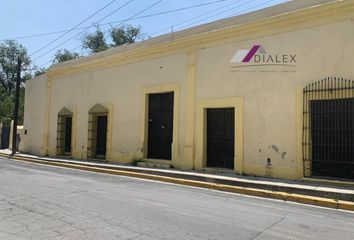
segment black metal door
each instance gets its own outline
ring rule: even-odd
[[[10,127],[2,127],[1,142],[1,149],[5,149],[9,148],[9,141],[10,131]]]
[[[311,115],[312,155],[312,174],[315,176],[321,176],[336,177],[354,179],[354,98],[349,99],[321,100],[312,100],[310,105]]]
[[[234,167],[234,108],[219,108],[215,109],[207,109],[207,167],[215,167],[228,168],[233,169]]]
[[[65,122],[65,144],[64,149],[66,153],[70,153],[71,151],[71,144],[72,128],[72,117],[66,117]]]
[[[172,151],[171,151],[173,136],[173,113],[174,97],[174,93],[163,93],[161,94],[150,94],[149,97],[148,132],[148,158],[157,159],[171,160]]]
[[[103,116],[97,116],[97,135],[96,142],[96,154],[98,157],[101,156],[105,156],[106,154],[106,149],[107,131],[107,115]]]

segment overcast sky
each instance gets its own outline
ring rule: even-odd
[[[139,19],[129,20],[124,24],[140,25],[146,36],[154,36],[170,32],[172,25],[175,31],[230,16],[237,15],[284,2],[287,0],[218,0],[176,0],[117,0],[78,27],[85,27],[90,26],[128,2],[130,3],[99,23],[105,23],[128,19],[135,15],[137,17],[202,4],[210,3],[210,4],[166,14]],[[70,29],[106,5],[114,0],[10,0],[0,0],[1,4],[0,40],[25,36],[36,34],[40,34]],[[53,55],[59,48],[66,48],[70,50],[80,45],[82,37],[86,34],[93,31],[95,28],[91,28],[56,49],[55,47],[82,31],[78,30],[70,32],[46,48],[31,56],[31,60],[36,59],[34,63],[39,66],[43,65],[47,66]],[[18,41],[28,49],[30,55],[64,33],[51,34],[51,35],[36,37],[18,39]],[[102,30],[106,31],[113,26],[119,25],[119,21],[118,23],[101,26]],[[79,46],[76,51],[83,55],[87,53]],[[136,14],[142,11],[153,4],[153,6],[147,10],[137,15]],[[45,53],[51,49],[54,49],[48,53]]]

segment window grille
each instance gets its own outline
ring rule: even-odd
[[[64,156],[71,155],[71,144],[72,124],[72,112],[67,109],[68,108],[64,108],[58,113],[57,124],[57,139],[56,154],[59,156]]]
[[[105,155],[98,155],[97,152],[97,130],[98,126],[97,124],[97,120],[99,116],[108,116],[108,109],[99,104],[95,104],[89,111],[88,126],[88,141],[87,150],[88,158],[105,158]]]
[[[315,176],[354,179],[354,81],[341,78],[329,77],[317,82],[309,84],[303,88],[303,133],[302,138],[304,169],[304,176]]]

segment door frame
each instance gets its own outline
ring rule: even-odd
[[[220,142],[213,142],[211,138],[213,132],[210,129],[209,124],[215,124],[216,119],[211,117],[218,115],[218,117],[223,114],[223,120],[222,124],[218,124],[219,130],[223,129],[222,141],[221,145],[225,145],[225,138],[227,134],[232,135],[233,146],[235,146],[235,125],[234,127],[235,122],[234,117],[235,119],[235,108],[226,108],[205,108],[206,114],[206,133],[205,138],[206,136],[206,166],[209,167],[215,168],[234,169],[235,162],[234,158],[235,154],[235,147],[231,150],[233,151],[232,156],[230,152],[230,162],[232,163],[232,167],[225,163],[225,159],[221,162],[219,157],[216,159],[211,156],[211,151],[207,147],[216,144],[220,144]],[[225,133],[225,125],[226,121],[231,123],[233,125],[228,133]],[[228,116],[232,117],[232,121],[227,121],[229,120],[225,117],[227,111],[231,111],[233,113]],[[214,114],[213,111],[217,111]],[[215,159],[218,162],[214,162]],[[209,144],[209,140],[211,141]]]
[[[149,94],[160,93],[165,93],[172,92],[174,93],[173,114],[173,130],[172,134],[173,134],[171,150],[172,151],[171,158],[172,165],[178,161],[179,143],[179,114],[180,96],[179,92],[180,88],[179,84],[167,84],[165,85],[158,85],[146,87],[142,88],[142,105],[141,103],[142,108],[141,129],[140,137],[142,154],[143,154],[143,158],[147,159],[148,145],[148,124],[149,102]],[[166,163],[166,160],[150,159],[161,163]]]
[[[74,153],[75,146],[76,140],[76,124],[75,120],[76,115],[76,111],[68,107],[64,107],[59,110],[58,110],[56,122],[56,137],[55,141],[56,147],[54,152],[53,155],[58,156],[68,156],[72,157]],[[63,152],[58,152],[58,142],[59,138],[58,134],[59,130],[58,127],[59,121],[65,121],[64,127],[64,129],[66,124],[66,120],[69,116],[71,119],[71,140],[70,144],[71,148],[70,152],[66,152],[65,149],[66,134],[66,129],[62,131],[64,134],[63,138],[65,139],[60,141],[64,141],[64,148]]]
[[[96,103],[94,104],[88,105],[87,114],[86,123],[86,129],[89,129],[90,113],[89,113],[91,109],[97,105],[101,105],[101,106],[109,111],[105,114],[101,114],[102,115],[107,115],[107,122],[108,120],[107,127],[106,152],[105,159],[105,160],[110,161],[112,160],[112,142],[113,122],[113,110],[114,105],[110,103]],[[85,134],[85,139],[86,149],[84,149],[84,145],[80,152],[77,153],[78,158],[83,159],[91,159],[89,155],[88,156],[89,150],[88,152],[89,142],[89,134],[87,130]],[[99,114],[96,114],[97,117]]]
[[[231,97],[229,98],[205,99],[201,99],[197,101],[197,119],[196,144],[196,148],[195,165],[196,169],[204,169],[207,165],[207,153],[206,149],[207,143],[207,117],[206,110],[209,108],[234,108],[234,112],[235,116],[234,118],[235,124],[234,142],[235,146],[234,167],[234,171],[239,174],[243,174],[243,97]]]

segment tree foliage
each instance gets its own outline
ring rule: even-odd
[[[143,33],[142,35],[141,27],[135,27],[131,25],[126,25],[128,26],[124,26],[116,28],[112,28],[110,31],[110,35],[114,44],[112,45],[115,46],[119,46],[121,45],[134,43],[136,40],[144,38],[143,37]]]
[[[106,38],[104,34],[100,28],[96,28],[96,31],[92,33],[85,36],[82,41],[84,49],[90,49],[91,53],[95,53],[106,50],[111,47],[114,47],[126,44],[130,44],[135,42],[140,39],[143,39],[143,35],[140,25],[139,27],[135,27],[131,25],[121,26],[122,27],[112,28],[109,32],[109,36],[113,43],[114,44],[108,44]]]
[[[14,96],[17,74],[17,61],[20,56],[22,63],[22,79],[23,83],[21,86],[20,95],[19,118],[20,125],[23,121],[24,103],[24,94],[25,80],[32,78],[29,70],[31,62],[25,47],[13,40],[6,40],[0,44],[0,121],[4,119],[8,122],[13,117],[14,101]],[[82,39],[83,48],[89,49],[91,53],[95,53],[106,50],[111,47],[114,47],[126,44],[130,44],[142,39],[143,37],[141,27],[135,27],[130,25],[110,29],[109,37],[112,43],[113,44],[108,44],[104,33],[101,29],[97,27],[95,32],[87,35]],[[81,57],[77,52],[72,52],[66,49],[62,49],[57,51],[52,60],[53,64],[60,63]],[[37,68],[33,76],[38,76],[46,72],[49,68]]]
[[[9,95],[14,91],[17,75],[17,63],[19,56],[22,61],[22,69],[24,69],[22,72],[28,77],[28,74],[25,69],[29,68],[30,64],[30,59],[27,53],[26,48],[19,44],[14,40],[7,40],[3,43],[0,43],[0,83],[3,89],[4,93]]]
[[[80,57],[79,53],[75,52],[72,52],[66,49],[59,49],[54,56],[53,63],[54,64],[65,62],[71,60],[76,59]]]
[[[9,120],[13,117],[14,105],[14,95],[16,83],[17,73],[17,65],[18,57],[20,57],[22,61],[22,82],[23,82],[31,77],[30,72],[29,74],[30,60],[26,48],[14,40],[7,40],[0,44],[0,120],[5,120],[4,123],[9,123]],[[22,84],[20,89],[19,122],[21,125],[23,121],[24,101],[24,84]]]
[[[106,43],[106,39],[103,32],[102,32],[100,28],[97,28],[95,32],[87,35],[84,38],[82,42],[83,44],[83,48],[92,50],[91,51],[91,53],[95,53],[103,51],[108,49],[108,44]]]
[[[34,73],[35,78],[36,77],[41,75],[45,73],[48,69],[49,68],[37,68]]]
[[[15,104],[14,98],[14,94],[10,95],[4,92],[4,88],[0,85],[0,121],[4,123],[5,125],[9,125],[11,120],[13,117],[14,106]],[[20,126],[22,123],[23,125],[24,107],[24,103],[25,89],[21,87],[20,91],[19,112],[18,118]]]

